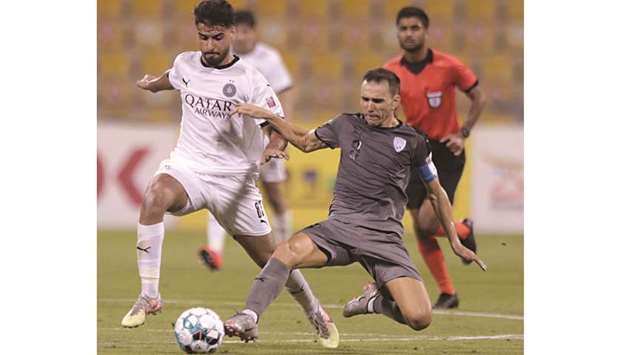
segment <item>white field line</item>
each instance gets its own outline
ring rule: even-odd
[[[475,312],[444,310],[434,310],[433,314],[450,316],[465,317],[472,317],[491,318],[511,320],[524,320],[524,316],[493,313]],[[170,300],[164,299],[164,304],[187,305],[189,306],[194,305],[204,305],[206,300]],[[129,308],[136,299],[125,299],[103,298],[98,300],[98,302],[105,303],[126,303]],[[220,301],[209,301],[209,304],[218,305],[238,307],[244,306],[244,303],[240,302]],[[327,309],[341,309],[344,305],[332,304],[323,304],[323,307]],[[296,304],[292,303],[278,303],[277,306],[296,307],[300,307]]]
[[[522,334],[503,334],[501,335],[475,336],[423,336],[401,337],[377,337],[371,338],[367,337],[355,338],[341,338],[339,342],[398,342],[421,341],[456,341],[479,340],[523,340],[524,338]],[[259,343],[315,343],[316,339],[309,339],[289,339],[278,341],[266,341],[258,340]],[[131,345],[142,345],[165,344],[175,344],[175,341],[171,340],[169,341],[131,342]],[[105,346],[118,345],[117,343],[109,342],[100,342],[98,346]],[[244,342],[240,340],[229,340],[226,338],[223,342],[230,343],[239,344]],[[130,330],[119,328],[104,328],[109,329],[128,331]],[[341,335],[345,336],[348,334],[343,334]],[[165,332],[172,332],[170,330]],[[284,334],[288,333],[280,333]]]

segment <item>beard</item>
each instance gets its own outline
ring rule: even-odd
[[[229,48],[223,52],[218,54],[207,54],[203,51],[202,55],[203,62],[213,67],[221,65],[224,60],[227,56],[229,52]]]
[[[419,50],[423,47],[423,43],[416,42],[412,44],[410,43],[405,43],[403,40],[399,39],[399,44],[401,48],[402,49],[408,52],[414,52]]]

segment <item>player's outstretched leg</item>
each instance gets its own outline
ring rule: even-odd
[[[367,314],[380,313],[402,324],[405,324],[415,330],[420,330],[424,329],[430,325],[431,319],[431,307],[429,298],[422,282],[409,277],[401,277],[387,282],[385,288],[382,292],[378,291],[376,285],[372,283],[365,286],[362,295],[353,299],[346,304],[343,311],[344,317],[350,317],[362,314]]]
[[[320,345],[329,348],[336,348],[339,343],[339,335],[335,324],[320,304],[299,270],[290,270],[294,266],[323,266],[327,259],[305,234],[298,234],[289,241],[281,243],[255,280],[246,303],[246,308],[241,313],[250,316],[256,324],[260,315],[275,298],[279,295],[286,285],[289,291],[300,304],[304,310],[309,320],[318,332]],[[252,323],[247,321],[247,317],[235,315],[225,323],[226,333],[230,336],[239,336],[245,340],[258,334],[253,328]],[[260,265],[260,256],[255,254],[258,248],[248,249],[248,242],[236,237],[255,261]],[[255,244],[257,238],[252,238]]]
[[[323,308],[318,299],[313,293],[307,282],[299,270],[292,270],[285,285],[287,290],[302,307],[309,321],[313,326],[317,332],[321,345],[327,348],[337,348],[339,341],[339,336],[337,328],[334,322],[327,312]]]
[[[176,211],[181,209],[187,204],[188,198],[181,184],[168,174],[159,174],[152,180],[145,194],[140,213],[136,251],[139,275],[141,280],[141,292],[137,300],[121,321],[121,326],[132,328],[144,324],[147,315],[155,314],[161,311],[163,303],[159,291],[159,279],[164,231],[163,216],[166,211]]]
[[[378,295],[378,291],[374,282],[366,284],[364,287],[362,295],[355,298],[346,303],[343,310],[343,316],[347,318],[363,314],[374,313],[373,304],[375,299]]]
[[[226,321],[224,326],[226,335],[231,336],[236,336],[245,342],[254,341],[258,338],[258,334],[257,319],[250,312],[238,312]]]

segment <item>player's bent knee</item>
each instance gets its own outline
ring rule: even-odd
[[[162,190],[150,189],[145,195],[143,202],[143,210],[149,214],[155,213],[159,214],[159,213],[163,214],[169,207],[170,203],[169,199],[165,191]]]
[[[430,311],[425,311],[421,312],[414,312],[403,315],[406,321],[408,326],[417,331],[422,330],[426,328],[430,325],[432,320],[432,316]]]
[[[295,255],[292,250],[288,240],[279,243],[274,252],[272,256],[276,258],[285,264],[290,267],[296,265]]]

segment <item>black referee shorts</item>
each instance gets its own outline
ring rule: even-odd
[[[438,141],[429,139],[432,152],[432,159],[437,169],[440,184],[446,192],[451,203],[454,204],[454,195],[463,172],[466,159],[464,150],[459,156],[456,156],[449,150],[445,144]],[[419,209],[427,195],[427,192],[424,184],[420,177],[416,168],[412,168],[410,182],[406,190],[408,198],[407,209]]]

